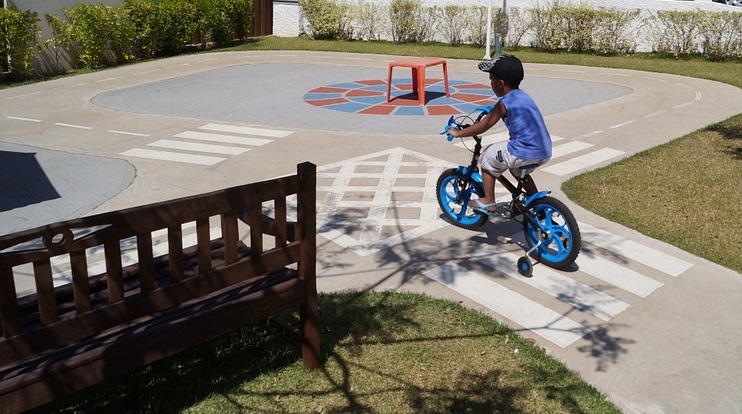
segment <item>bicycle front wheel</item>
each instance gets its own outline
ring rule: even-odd
[[[539,223],[539,228],[534,227],[528,220],[523,220],[523,229],[529,249],[537,245],[535,252],[539,261],[553,268],[564,270],[571,266],[576,259],[581,248],[581,238],[577,223],[571,211],[560,201],[550,196],[546,196],[531,203],[528,208],[533,218]]]
[[[463,174],[459,170],[451,168],[445,171],[438,177],[436,188],[438,203],[443,212],[445,217],[456,226],[470,230],[477,230],[487,221],[488,217],[487,215],[474,210],[468,206],[470,200],[484,196],[484,191],[481,183]]]

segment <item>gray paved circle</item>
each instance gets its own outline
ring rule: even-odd
[[[386,80],[386,69],[303,64],[299,67],[283,64],[251,64],[232,66],[102,93],[93,99],[94,104],[121,111],[285,127],[335,130],[339,129],[357,132],[390,132],[389,116],[346,113],[313,106],[303,100],[304,94],[315,88],[345,82],[374,79]],[[631,88],[606,82],[591,82],[578,80],[531,77],[527,75],[521,87],[533,96],[545,115],[561,112],[628,95]],[[449,116],[406,116],[394,116],[393,131],[415,134],[433,134],[438,132]],[[486,75],[481,73],[456,73],[448,75],[452,79],[489,84]]]

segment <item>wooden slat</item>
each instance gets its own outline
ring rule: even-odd
[[[180,225],[176,226],[168,227],[169,258],[170,276],[173,283],[182,281],[184,276],[183,272],[182,229]]]
[[[109,303],[115,303],[123,301],[124,297],[124,293],[122,269],[121,248],[118,240],[114,240],[104,245],[104,253],[106,265],[106,275]]]
[[[251,254],[256,257],[263,253],[264,249],[263,242],[263,226],[262,207],[260,203],[252,203],[249,208],[248,224],[250,229],[250,240]]]
[[[286,244],[288,236],[287,219],[287,204],[285,198],[278,198],[274,200],[274,214],[275,232],[274,234],[275,246],[282,246]]]
[[[236,212],[235,210],[231,210],[222,215],[222,234],[225,245],[225,263],[228,265],[237,262],[237,251],[239,243],[238,222]],[[252,251],[253,246],[251,246]]]
[[[137,235],[137,247],[140,287],[142,293],[146,293],[150,292],[154,289],[155,285],[153,247],[152,232],[146,232]]]
[[[49,259],[38,261],[33,263],[35,283],[39,312],[42,326],[46,326],[55,322],[58,320],[52,275],[51,265]]]
[[[90,290],[89,276],[85,251],[75,251],[70,254],[70,260],[72,275],[72,283],[76,313],[79,314],[87,312],[91,309]]]
[[[211,270],[211,244],[210,225],[209,218],[208,217],[197,220],[197,235],[198,257],[198,266],[199,272],[206,272]]]
[[[8,338],[21,334],[21,325],[16,291],[12,268],[5,266],[0,266],[0,322],[2,325],[3,337]]]

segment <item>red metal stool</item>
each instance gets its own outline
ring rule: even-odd
[[[419,104],[425,106],[425,69],[431,66],[442,65],[446,97],[450,97],[446,60],[438,58],[410,58],[403,60],[389,62],[388,70],[387,97],[387,102],[391,101],[391,89],[393,68],[398,66],[411,68],[412,74],[412,83],[413,93],[418,94]]]

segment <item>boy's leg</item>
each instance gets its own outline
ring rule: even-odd
[[[495,203],[495,183],[496,177],[490,172],[482,168],[483,187],[485,192],[485,196],[476,200],[471,200],[469,204],[470,207],[479,208],[481,203],[483,205]],[[487,209],[490,211],[496,211],[496,208],[494,206]]]
[[[482,168],[483,185],[485,193],[485,198],[479,201],[485,204],[490,204],[495,202],[495,183],[496,177],[490,172]]]
[[[526,194],[528,195],[532,195],[538,192],[537,186],[536,186],[535,182],[529,174],[524,177],[522,181],[523,183],[523,188]]]

